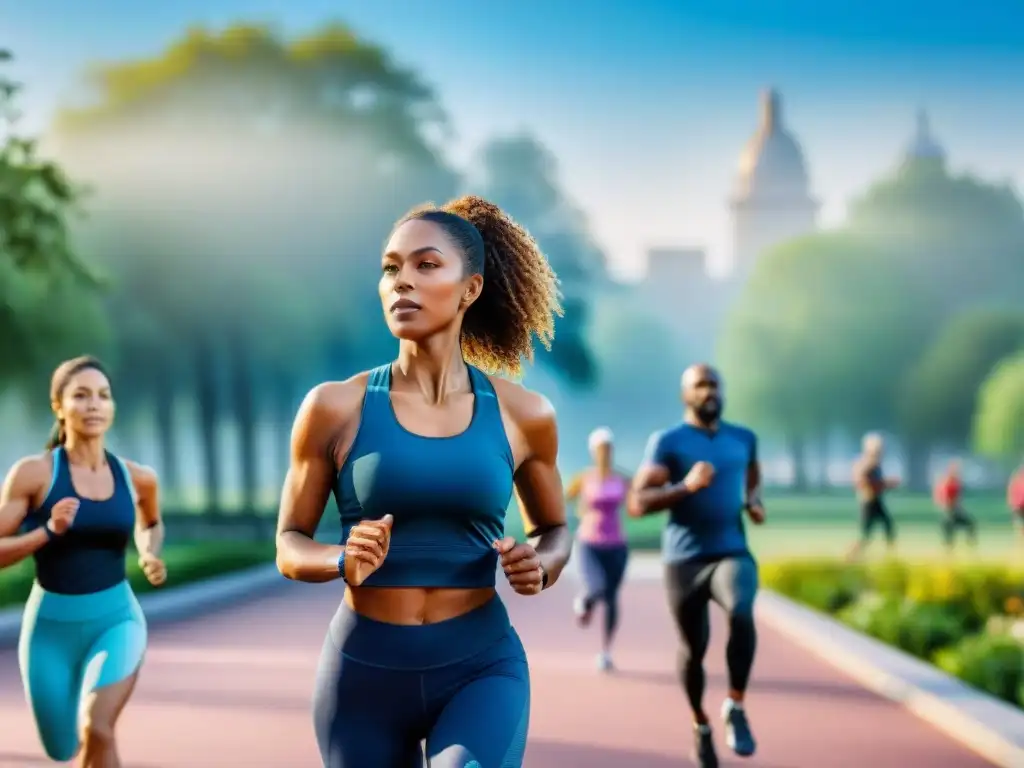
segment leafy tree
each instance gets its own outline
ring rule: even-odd
[[[902,433],[912,440],[935,445],[944,443],[959,448],[967,445],[971,436],[972,423],[977,409],[979,389],[1001,360],[1024,348],[1024,315],[1009,311],[973,310],[959,314],[946,324],[926,351],[908,372],[900,399]]]
[[[629,296],[612,294],[599,296],[594,305],[594,317],[587,331],[597,366],[601,384],[596,393],[608,412],[622,411],[632,423],[661,423],[667,413],[678,413],[680,408],[678,387],[681,370],[680,361],[685,359],[681,341],[673,331]]]
[[[785,438],[798,464],[797,485],[804,483],[799,466],[808,441],[819,439],[838,426],[854,433],[890,426],[894,417],[892,407],[899,371],[920,342],[922,331],[906,300],[910,285],[905,275],[888,267],[890,254],[876,242],[844,230],[807,236],[776,247],[762,257],[726,321],[718,353],[728,385],[729,408],[739,418]]]
[[[585,297],[606,278],[606,258],[591,238],[584,216],[570,202],[559,184],[557,164],[552,154],[536,139],[527,134],[493,139],[481,150],[478,176],[470,182],[481,195],[493,200],[529,230],[543,250],[557,273],[562,284],[565,315],[557,321],[555,340],[550,355],[542,357],[571,383],[585,387],[594,383],[598,371],[587,343],[588,307]]]
[[[75,213],[83,191],[70,181],[58,164],[40,157],[35,140],[18,136],[15,99],[21,86],[0,74],[0,204],[0,380],[37,386],[59,358],[81,353],[83,348],[103,343],[103,317],[96,299],[101,281],[78,256],[69,237],[69,218]],[[11,60],[11,53],[0,49],[0,65]]]
[[[959,312],[976,307],[1020,309],[1019,285],[1024,284],[1024,211],[1014,190],[1007,184],[990,184],[971,176],[950,174],[942,157],[911,155],[892,173],[880,180],[850,206],[849,227],[861,234],[885,243],[892,256],[891,268],[912,277],[913,289],[903,299],[913,311],[919,327],[932,329],[918,349],[927,350],[934,335]],[[908,485],[923,486],[930,445],[917,428],[902,435],[908,462]],[[901,380],[901,393],[919,389],[922,383],[910,381],[917,355],[910,355],[903,368],[892,371]],[[897,426],[919,426],[920,415],[905,413],[897,421]],[[895,408],[915,406],[905,394],[894,401]]]
[[[983,455],[1017,461],[1024,452],[1024,353],[1019,353],[1000,362],[981,387],[978,398],[978,405],[973,424],[973,443],[976,450]]]
[[[217,34],[196,28],[156,58],[97,67],[90,75],[100,100],[88,109],[64,112],[57,124],[58,143],[115,201],[147,208],[154,235],[147,248],[127,253],[107,249],[127,288],[126,261],[133,261],[132,296],[168,334],[162,346],[174,345],[188,358],[199,413],[211,506],[218,506],[220,476],[217,429],[228,411],[239,426],[240,460],[248,504],[256,495],[254,440],[257,403],[265,397],[278,426],[290,422],[296,401],[316,377],[344,375],[379,358],[384,335],[375,288],[379,244],[395,216],[418,201],[452,195],[458,181],[436,150],[448,124],[431,91],[411,72],[396,65],[384,51],[335,24],[297,40],[286,40],[262,26],[237,25]],[[104,161],[116,146],[121,165]]]
[[[730,391],[741,411],[790,435],[791,444],[797,435],[838,426],[854,434],[869,428],[902,429],[909,485],[922,484],[929,444],[937,435],[924,435],[924,405],[912,396],[940,364],[919,360],[922,350],[931,349],[934,336],[956,313],[983,303],[993,308],[1019,306],[1018,285],[1024,284],[1024,217],[1019,200],[1008,187],[986,184],[972,177],[950,175],[941,158],[913,156],[851,203],[847,225],[842,231],[815,235],[784,244],[763,257],[741,299],[728,318],[722,344],[723,358],[736,374],[730,377]]]
[[[1020,306],[1017,286],[1024,283],[1024,210],[1013,188],[1007,184],[991,184],[969,175],[952,175],[940,159],[911,157],[895,170],[870,187],[865,194],[851,202],[847,225],[858,233],[880,239],[892,249],[895,263],[913,272],[916,286],[915,304],[941,320],[974,303],[983,302],[988,305]]]

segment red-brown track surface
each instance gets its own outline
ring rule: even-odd
[[[151,630],[150,648],[139,684],[117,730],[125,768],[316,768],[320,765],[311,727],[310,700],[313,677],[325,629],[341,594],[337,585],[286,584],[261,598],[218,613]],[[531,727],[525,764],[527,768],[663,768],[690,765],[691,726],[675,673],[676,639],[659,582],[638,580],[627,582],[622,595],[622,626],[616,652],[617,674],[599,674],[595,667],[600,613],[587,631],[576,628],[570,610],[575,583],[568,574],[554,589],[536,598],[503,595],[530,656],[533,686]],[[723,728],[715,729],[722,765],[764,768],[974,768],[990,764],[896,705],[873,694],[765,627],[761,629],[754,678],[746,705],[760,745],[756,757],[737,759],[725,746]],[[15,651],[0,651],[0,767],[13,768],[46,765],[21,689]],[[725,692],[723,623],[716,619],[709,659],[708,711],[716,714]]]

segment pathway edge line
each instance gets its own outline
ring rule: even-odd
[[[942,732],[1002,768],[1024,768],[1024,712],[968,685],[926,662],[852,629],[834,619],[768,590],[762,590],[757,599],[757,616],[773,629],[851,677],[868,689],[901,705]]]
[[[226,605],[233,605],[240,601],[259,597],[288,581],[278,572],[275,563],[267,563],[220,575],[164,590],[150,591],[138,597],[149,625],[191,618]],[[0,610],[0,649],[15,647],[18,641],[23,609],[20,605]]]

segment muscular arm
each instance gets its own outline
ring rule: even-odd
[[[572,540],[567,524],[564,497],[561,476],[557,467],[558,435],[554,410],[546,398],[520,388],[511,398],[509,409],[522,436],[526,451],[525,458],[518,467],[514,477],[516,498],[528,538],[538,555],[548,578],[547,587],[552,586],[558,579],[570,556]]]
[[[149,557],[159,558],[164,542],[164,529],[160,509],[159,482],[155,471],[148,467],[126,461],[137,494],[136,505],[136,521],[134,540],[140,558]]]
[[[336,470],[334,450],[340,433],[344,432],[347,422],[355,416],[363,390],[356,392],[354,379],[341,383],[323,384],[311,390],[300,407],[292,429],[290,466],[282,488],[276,539],[278,570],[288,579],[313,583],[322,583],[341,578],[337,562],[345,548],[338,545],[328,545],[317,542],[313,538],[328,501]]]
[[[639,517],[660,512],[668,509],[692,493],[683,482],[671,484],[669,470],[660,464],[645,463],[634,477],[627,507],[628,514],[633,517]]]
[[[664,462],[664,442],[663,435],[656,433],[650,438],[641,467],[634,476],[627,504],[627,512],[632,517],[640,517],[666,510],[691,494],[684,482],[672,484],[670,471]]]
[[[49,480],[49,469],[45,466],[45,462],[38,458],[22,459],[10,470],[0,491],[0,568],[15,564],[30,556],[45,545],[49,540],[46,530],[42,527],[25,534],[17,535],[18,530],[28,513],[34,498]]]

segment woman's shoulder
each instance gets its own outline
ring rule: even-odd
[[[46,451],[41,453],[23,457],[14,463],[8,473],[5,485],[10,490],[20,492],[31,492],[49,486],[53,472],[54,460],[53,451]]]
[[[158,476],[154,468],[122,457],[119,457],[129,475],[128,479],[131,481],[137,492],[144,494],[148,491],[154,490],[158,485]]]
[[[548,398],[539,392],[527,388],[520,383],[496,376],[488,375],[489,380],[501,405],[512,419],[521,427],[548,425],[554,426],[556,416],[554,407]]]
[[[366,392],[371,371],[364,371],[344,380],[323,382],[313,387],[307,394],[300,409],[300,413],[310,418],[335,420],[339,419],[346,420],[359,411]]]

